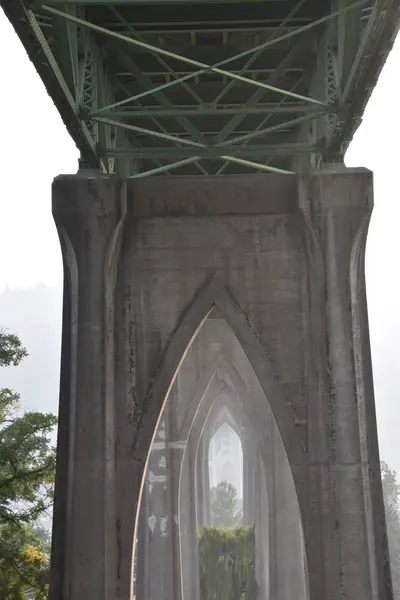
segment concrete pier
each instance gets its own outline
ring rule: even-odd
[[[180,443],[190,439],[206,388],[216,373],[233,382],[248,420],[239,424],[252,428],[257,445],[259,478],[246,505],[260,531],[268,532],[268,544],[258,543],[258,578],[262,582],[262,600],[290,600],[294,597],[312,600],[392,600],[390,574],[380,474],[369,343],[364,274],[365,241],[373,202],[371,173],[363,169],[329,170],[302,176],[254,175],[247,177],[163,177],[126,181],[91,173],[57,177],[53,185],[53,211],[62,247],[65,273],[58,451],[50,600],[131,600],[133,592],[133,554],[135,525],[139,531],[137,574],[146,573],[147,582],[138,583],[138,600],[186,600],[181,583],[195,569],[194,562],[182,575],[173,558],[183,542],[179,524],[184,514],[196,531],[196,516],[187,497],[179,498],[175,489],[194,474],[185,467]],[[155,509],[143,517],[153,523],[162,578],[152,577],[152,563],[139,554],[151,545],[138,519],[141,492],[145,504]],[[151,471],[154,485],[163,484],[150,501],[148,486]],[[287,569],[283,575],[273,558],[275,552]],[[201,521],[207,519],[207,509],[203,501]],[[233,374],[227,377],[225,366],[230,362]],[[293,546],[303,559],[295,561]],[[258,499],[269,496],[265,508]],[[246,466],[246,481],[253,477]]]

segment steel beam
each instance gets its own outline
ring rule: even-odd
[[[260,29],[271,26],[275,27],[287,16],[287,1],[260,1],[251,3],[251,10],[249,10],[249,2],[231,2],[228,11],[225,4],[221,2],[212,2],[205,5],[203,2],[197,3],[184,2],[180,4],[178,12],[176,6],[170,2],[158,5],[156,12],[151,2],[133,5],[131,11],[127,5],[115,4],[120,8],[125,8],[129,13],[130,21],[136,27],[145,27],[147,31],[169,30],[175,27],[182,27],[182,24],[188,25],[190,29],[194,30],[199,27],[206,30],[210,27],[215,28],[215,26],[225,30],[230,27],[242,29]],[[318,18],[324,16],[326,12],[326,1],[308,0],[306,8],[292,20],[294,25],[305,24],[309,23],[312,18]],[[43,4],[43,0],[30,0],[37,9]],[[95,5],[91,3],[87,7],[95,10]],[[103,3],[99,8],[105,8]],[[58,2],[55,6],[61,6]],[[311,4],[312,10],[308,10]],[[52,0],[48,4],[53,4]]]
[[[303,44],[305,40],[300,40],[289,52],[278,67],[275,72],[270,75],[267,80],[272,83],[276,83],[285,72],[288,65],[290,65],[298,50]],[[244,116],[238,113],[233,118],[222,130],[215,140],[216,143],[221,143],[226,140],[229,136],[238,126],[243,121]],[[245,103],[244,107],[248,108],[255,107],[261,100],[264,95],[265,91],[261,89],[255,91],[248,101]],[[309,107],[311,108],[315,110],[315,107]],[[294,90],[290,90],[291,93]],[[286,98],[285,94],[283,98]]]
[[[138,69],[134,62],[125,53],[121,52],[119,54],[121,59],[127,67],[129,67],[135,75],[140,83],[146,88],[151,87],[152,83],[148,77]],[[204,142],[204,137],[194,124],[182,114],[175,114],[174,116],[183,128],[185,130],[189,132],[193,139],[198,142]],[[157,92],[153,95],[159,103],[161,107],[168,107],[169,110],[176,110],[173,104],[163,92]],[[103,115],[103,111],[100,109],[91,114],[92,118],[98,115]],[[163,111],[163,108],[159,109]]]
[[[360,33],[362,29],[362,7],[348,13],[343,14],[338,18],[336,26],[337,34],[337,63],[339,84],[340,96],[341,97],[344,84],[348,77],[354,57],[360,42]],[[352,0],[336,0],[340,8]]]
[[[244,135],[233,138],[220,143],[216,143],[216,147],[224,147],[239,143],[277,131],[281,130],[281,129],[293,127],[307,121],[309,121],[320,116],[321,113],[314,113],[310,115],[304,115],[300,117],[287,121],[283,121],[277,124],[266,128],[262,128],[258,130],[250,132]]]
[[[35,15],[32,11],[24,8],[25,15],[34,34],[60,87],[66,100],[70,107],[73,113],[77,117],[78,111],[78,107],[69,87],[49,45],[39,25]],[[80,124],[85,139],[94,156],[96,155],[96,143],[92,136],[91,132],[85,124],[81,122]]]
[[[138,40],[143,42],[145,41],[141,34],[134,29],[119,12],[115,7],[109,7],[113,13],[128,29]],[[170,73],[173,77],[178,78],[179,76],[175,73],[173,68],[160,56],[157,53],[155,56],[156,59],[166,72]],[[203,103],[199,95],[195,92],[192,89],[185,81],[182,85],[186,90],[196,101],[200,105],[204,104]],[[142,74],[144,74],[143,68],[141,70]]]
[[[139,133],[145,134],[150,136],[167,140],[175,143],[179,143],[192,146],[193,147],[202,148],[206,148],[206,143],[200,143],[190,139],[177,137],[164,133],[153,130],[148,129],[125,123],[114,121],[110,119],[106,119],[101,117],[95,117],[95,121],[117,127]]]
[[[197,156],[193,156],[195,157],[190,157],[185,159],[164,165],[158,167],[150,170],[141,172],[134,175],[129,176],[128,179],[135,179],[147,177],[167,172],[174,169],[190,164],[194,163],[200,160],[201,157]]]
[[[118,156],[125,155],[140,159],[179,159],[197,157],[203,159],[216,159],[221,158],[227,154],[240,158],[246,158],[250,157],[259,158],[266,155],[271,154],[278,156],[285,156],[298,153],[306,153],[315,152],[317,149],[315,145],[305,144],[299,144],[283,143],[281,144],[250,145],[246,147],[238,146],[240,147],[221,148],[213,147],[202,148],[184,147],[144,147],[128,149],[124,148],[107,148],[104,152],[104,156]]]
[[[344,102],[349,94],[350,90],[353,85],[355,76],[363,56],[364,52],[372,31],[373,26],[374,26],[378,16],[378,1],[375,0],[370,13],[368,20],[362,33],[361,39],[355,55],[353,58],[351,65],[350,70],[346,79],[343,83],[343,89],[342,98]]]
[[[255,129],[254,132],[258,131],[271,119],[272,115],[268,114]],[[229,131],[227,136],[225,134],[223,138],[220,133],[215,139],[214,142],[218,144],[218,138],[221,142],[222,141],[226,140],[229,134]],[[284,98],[282,98],[277,106],[280,107],[285,105],[286,100],[285,96]],[[221,174],[228,165],[229,163],[227,162],[220,168],[218,173]],[[248,145],[249,141],[248,139],[243,142],[242,146],[245,147]],[[301,82],[299,82],[292,87],[294,87],[300,83]]]
[[[187,107],[177,107],[174,109],[147,107],[117,111],[102,111],[100,116],[97,111],[88,116],[96,120],[101,117],[118,119],[133,118],[147,118],[151,117],[160,118],[177,118],[181,116],[186,116],[192,118],[208,116],[213,117],[240,115],[246,116],[251,115],[282,114],[298,113],[307,115],[322,114],[328,114],[337,112],[337,107],[333,105],[325,107],[321,107],[307,106],[295,104],[279,106],[279,105],[256,106],[248,105],[233,107],[219,107],[213,108],[205,107],[201,108]]]
[[[266,54],[261,49],[252,56],[237,60],[228,67],[230,72],[242,74],[246,73],[253,74],[267,74],[273,72],[284,58],[288,50],[285,48],[270,48]],[[136,49],[132,52],[130,47],[130,55],[142,72],[152,76],[167,76],[168,72],[161,64],[156,55],[145,52],[137,52]],[[194,59],[212,64],[215,60],[216,56],[216,46],[211,50],[202,46],[193,46],[190,51],[190,56]],[[307,56],[303,53],[298,53],[290,69],[290,73],[302,73],[307,62]],[[173,71],[174,77],[181,77],[195,71],[194,67],[174,61],[174,67]],[[122,69],[117,72],[118,77],[128,78],[132,78],[132,73],[128,70]],[[173,41],[168,37],[168,48],[171,49]],[[218,46],[219,51],[224,52],[225,48]],[[221,56],[221,60],[226,56]]]
[[[180,135],[169,132],[155,117],[149,117],[152,122],[156,125],[162,133],[169,134],[177,137]],[[198,162],[194,160],[195,165],[202,174],[208,174],[206,169]],[[122,90],[126,95],[128,92],[123,84],[118,80],[117,84]],[[191,139],[191,132],[186,130],[185,133]],[[158,160],[154,162],[160,167],[162,166]],[[139,102],[139,109],[143,111],[143,105],[142,107]],[[122,128],[117,128],[118,131],[124,131],[126,134],[126,131],[121,129]],[[136,136],[136,143],[138,143],[138,140]]]
[[[77,103],[78,101],[78,82],[79,78],[78,59],[78,25],[74,23],[57,16],[52,16],[52,33],[54,38],[53,51],[58,64],[68,86]],[[65,10],[71,14],[76,14],[76,6],[65,6]]]
[[[275,44],[279,41],[292,37],[328,21],[349,10],[365,3],[368,0],[358,0],[350,5],[288,33],[277,37],[272,40],[257,45],[234,56],[219,62],[214,65],[209,65],[169,51],[163,48],[158,48],[152,45],[131,38],[114,31],[111,31],[88,21],[80,19],[66,13],[53,8],[47,5],[43,5],[43,10],[63,17],[78,23],[93,30],[148,50],[192,65],[200,68],[200,70],[157,87],[110,106],[103,108],[108,110],[129,101],[140,98],[153,93],[195,77],[200,74],[207,71],[212,71],[224,76],[233,78],[252,85],[282,94],[288,95],[304,101],[319,105],[324,105],[321,101],[316,99],[292,93],[256,80],[254,80],[220,69],[220,66],[227,64],[237,59],[254,53],[261,49]]]
[[[231,156],[225,155],[220,157],[229,162],[233,162],[241,165],[261,171],[271,172],[281,174],[295,174],[291,171],[277,168],[269,165],[251,161]]]
[[[285,27],[290,20],[298,11],[304,4],[307,0],[299,0],[296,4],[294,8],[289,12],[287,16],[272,33],[269,37],[267,41],[272,41],[273,39],[279,36],[281,32]],[[246,71],[247,71],[260,55],[264,52],[264,48],[257,51],[243,66],[239,72],[239,75],[241,75]],[[222,90],[214,100],[211,106],[216,106],[235,84],[235,80],[231,80],[227,86]]]

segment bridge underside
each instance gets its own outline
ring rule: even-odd
[[[133,177],[155,174],[230,174],[272,171],[295,172],[319,168],[323,163],[340,161],[359,123],[366,103],[393,41],[399,23],[399,3],[395,0],[274,0],[237,2],[118,0],[49,0],[43,4],[35,0],[1,0],[1,4],[24,44],[86,162],[100,167],[104,173]]]
[[[53,211],[61,242],[65,273],[59,421],[51,570],[50,600],[199,600],[201,584],[197,556],[200,546],[198,525],[209,523],[210,499],[203,494],[210,477],[205,453],[215,428],[222,418],[238,429],[243,449],[243,519],[254,528],[255,578],[261,600],[392,600],[392,594],[374,403],[364,276],[364,252],[372,201],[372,175],[367,171],[323,164],[341,162],[398,29],[399,0],[270,0],[245,2],[82,0],[0,0],[80,151],[83,168],[74,176],[61,176],[53,183]],[[151,177],[139,182],[128,179],[164,174],[190,177]]]

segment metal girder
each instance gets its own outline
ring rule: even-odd
[[[189,135],[192,140],[205,146],[205,140],[203,135],[193,123],[183,115],[176,114],[175,117],[177,121]],[[135,74],[139,81],[141,81],[143,85],[149,85],[150,81],[145,74],[140,71],[126,53],[120,52],[121,59]],[[167,106],[171,107],[170,110],[174,110],[174,105],[161,91],[154,96],[162,106]],[[204,169],[197,161],[193,161],[201,173],[206,174]],[[162,127],[160,123],[156,121],[157,126],[161,129],[161,133],[167,136],[167,131]],[[148,114],[147,117],[157,116]],[[94,120],[101,120],[93,117]],[[131,128],[132,132],[136,130]],[[172,141],[171,135],[169,138]]]
[[[190,145],[196,147],[202,148],[206,147],[206,142],[198,142],[191,139],[181,138],[175,137],[165,133],[140,127],[130,124],[119,122],[104,118],[100,117],[96,117],[96,121],[104,124],[132,131],[146,134],[153,137],[169,140],[168,141]]]
[[[321,101],[317,99],[289,92],[281,89],[256,80],[249,79],[240,75],[221,69],[220,67],[242,57],[247,56],[287,38],[292,37],[328,21],[353,8],[365,4],[366,0],[356,0],[352,4],[302,27],[288,33],[280,35],[273,39],[257,45],[232,57],[216,63],[215,65],[209,65],[169,51],[163,48],[157,47],[104,28],[88,21],[73,16],[53,8],[47,5],[43,5],[43,9],[48,12],[60,16],[89,28],[100,33],[110,36],[130,44],[138,46],[148,50],[200,68],[198,71],[160,86],[151,89],[144,93],[136,95],[126,101],[131,101],[162,90],[195,77],[207,71],[211,71],[227,77],[235,79],[262,88],[286,95],[291,95],[295,98],[318,105],[324,105]],[[122,104],[123,103],[116,103],[103,108],[108,110]]]
[[[141,72],[127,54],[121,51],[120,52],[121,61],[130,68],[135,75],[138,81],[145,87],[151,86],[152,83],[148,76]],[[173,115],[185,130],[189,132],[193,139],[199,142],[204,142],[203,136],[194,124],[182,114]],[[172,111],[176,109],[173,104],[163,92],[155,92],[154,97],[159,103],[161,107],[167,107]],[[91,116],[93,117],[104,114],[101,108],[100,110],[94,111]],[[156,115],[147,115],[150,116],[158,116]]]
[[[45,37],[33,12],[30,10],[24,8],[25,15],[34,34],[46,58],[55,78],[58,82],[66,100],[71,108],[73,114],[77,116],[78,108],[75,99],[63,74]],[[83,135],[89,147],[95,156],[96,150],[96,142],[86,124],[81,123]]]
[[[197,156],[186,158],[175,162],[166,164],[150,170],[137,173],[128,177],[128,179],[135,179],[147,177],[163,173],[167,173],[171,170],[190,164],[195,163],[199,161],[201,157]]]
[[[294,172],[292,171],[282,169],[270,166],[271,165],[256,162],[247,160],[241,158],[225,155],[220,157],[229,162],[233,162],[241,165],[261,171],[271,172],[281,174],[294,174]]]
[[[78,100],[77,96],[79,84],[78,65],[78,28],[77,24],[66,20],[60,17],[52,16],[52,30],[54,39],[53,48],[54,55],[67,84],[76,101]],[[64,7],[66,11],[71,14],[76,14],[77,7],[72,5]]]
[[[174,9],[175,0],[50,0],[44,4],[35,0],[0,0],[18,31],[28,28],[36,41],[36,50],[27,49],[53,98],[54,84],[59,86],[57,105],[61,96],[64,121],[68,111],[67,125],[85,156],[97,158],[103,171],[131,177],[148,176],[174,171],[193,174],[192,163],[201,173],[246,170],[285,172],[315,168],[324,160],[340,159],[355,127],[354,122],[368,92],[366,87],[381,63],[374,57],[382,47],[381,37],[394,28],[397,0],[296,0],[253,2],[250,10],[244,0],[224,10],[222,0],[213,3],[184,1]],[[157,147],[157,140],[164,140],[163,147]]]
[[[242,74],[247,73],[249,78],[259,75],[267,75],[275,70],[287,54],[288,50],[285,43],[284,47],[270,47],[267,52],[260,50],[252,56],[236,60],[229,65],[229,72]],[[160,59],[157,55],[139,51],[135,48],[130,48],[129,55],[135,62],[141,71],[160,80],[163,77],[168,78],[171,74],[175,78],[180,78],[190,73],[195,71],[195,67],[174,61],[174,68],[172,72],[161,66]],[[189,51],[191,58],[204,61],[211,64],[215,61],[216,52],[213,48],[201,46],[198,47],[194,46]],[[297,73],[302,73],[304,68],[304,63],[306,59],[306,53],[299,51],[293,61],[292,65],[288,68],[288,72]],[[119,77],[132,78],[132,74],[128,69],[117,73]],[[170,50],[173,45],[168,39],[168,47]],[[223,54],[228,54],[225,49]],[[141,39],[145,39],[143,35]]]
[[[290,20],[306,2],[306,0],[299,0],[295,6],[288,14],[286,17],[272,33],[269,37],[267,41],[273,41],[273,39],[279,36],[281,32],[285,27]],[[257,58],[263,54],[264,48],[257,50],[243,66],[239,72],[239,75],[243,75],[244,71],[245,73],[257,59]],[[216,106],[235,84],[236,82],[233,78],[218,95],[214,100],[211,106]]]
[[[318,117],[320,113],[314,112],[316,113],[301,116],[291,120],[287,121],[283,121],[275,125],[265,128],[261,128],[243,135],[220,142],[216,142],[214,146],[221,147],[225,147],[234,144],[241,143],[245,141],[249,140],[286,128],[291,128],[304,122],[312,120]]]
[[[111,10],[116,17],[117,17],[119,21],[125,24],[131,34],[132,33],[139,41],[143,42],[145,41],[142,35],[133,28],[115,8],[116,7],[111,7]],[[158,62],[163,68],[166,72],[170,74],[174,77],[178,78],[173,69],[162,57],[157,54],[156,53],[155,57]],[[188,84],[184,82],[182,85],[187,92],[192,96],[199,105],[203,104],[201,99],[196,92],[195,93]],[[143,69],[138,69],[143,73]]]
[[[375,0],[374,4],[372,5],[368,19],[362,32],[361,38],[353,58],[349,72],[345,80],[343,80],[343,100],[346,100],[354,81],[354,78],[360,63],[373,27],[378,17],[378,7],[379,1]]]
[[[247,104],[243,106],[231,107],[212,108],[208,106],[196,108],[190,107],[163,108],[145,107],[132,110],[132,109],[120,111],[104,111],[91,113],[89,116],[95,120],[100,117],[120,119],[129,118],[147,118],[152,117],[161,118],[186,116],[193,118],[204,116],[216,117],[238,115],[253,115],[280,114],[296,113],[314,115],[317,113],[327,114],[334,113],[338,110],[334,104],[326,107],[317,107],[294,104],[281,106],[277,105],[255,106]]]
[[[209,159],[222,158],[228,154],[235,157],[240,158],[253,157],[258,158],[262,156],[270,154],[277,155],[289,155],[293,153],[302,152],[306,153],[316,151],[316,147],[309,144],[278,143],[276,144],[250,145],[244,148],[240,146],[227,148],[212,147],[204,148],[164,146],[160,147],[145,147],[128,149],[124,148],[112,148],[104,150],[104,156],[114,156],[123,155],[133,157],[140,159],[166,159],[200,157],[197,159]]]
[[[167,171],[188,165],[200,159],[200,157],[192,157],[172,163],[134,175],[129,177],[131,179],[135,179],[147,177],[167,172]],[[239,164],[254,169],[281,174],[293,174],[292,171],[285,170],[251,161],[230,156],[223,156],[222,158],[227,161]]]
[[[363,24],[362,23],[362,6],[352,11],[339,16],[336,24],[337,40],[337,62],[338,78],[340,90],[342,90],[344,82],[347,80],[351,67],[352,63],[358,47]],[[336,0],[339,8],[349,2],[349,0]]]
[[[254,132],[256,132],[260,131],[271,118],[273,114],[268,114],[259,124],[254,130]],[[229,163],[225,162],[220,168],[218,171],[219,175],[223,173],[224,169],[225,170]],[[284,107],[286,101],[285,97],[280,100],[280,101],[277,107]],[[242,144],[243,148],[247,146],[250,140],[247,138]],[[268,160],[268,164],[273,158],[273,157],[269,157]],[[300,83],[298,82],[292,87],[294,88]]]
[[[331,162],[342,161],[348,140],[344,140],[340,148],[335,147],[331,149],[333,140],[339,136],[343,121],[343,113],[347,112],[347,103],[350,90],[353,86],[356,74],[369,39],[378,18],[378,7],[381,0],[371,0],[367,8],[358,7],[355,11],[343,13],[330,26],[326,31],[323,45],[320,49],[320,55],[321,68],[325,76],[325,87],[324,94],[327,102],[335,102],[338,108],[337,113],[325,116],[320,125],[320,131],[319,138],[324,137],[325,147],[322,156],[322,160]],[[331,0],[334,6],[345,7],[352,0]]]
[[[186,23],[192,30],[194,25],[204,28],[210,27],[214,30],[216,26],[223,29],[228,29],[231,25],[235,28],[245,28],[270,26],[275,27],[286,17],[288,10],[286,1],[265,1],[251,2],[251,11],[249,11],[249,2],[230,2],[229,12],[224,1],[207,3],[201,2],[180,2],[178,14],[175,2],[166,2],[156,5],[156,12],[154,9],[155,3],[149,2],[142,4],[126,2],[117,2],[118,9],[125,9],[135,27],[144,25],[153,29],[160,29],[171,30],[174,26],[181,27]],[[297,16],[295,20],[296,25],[307,23],[313,18],[318,18],[326,14],[326,3],[322,0],[308,0],[306,7]],[[93,1],[85,5],[92,11],[98,7],[103,9],[114,2],[95,5]],[[43,0],[31,0],[33,6],[37,8],[43,4]],[[48,4],[53,5],[52,0]],[[105,22],[110,22],[109,18]]]
[[[289,52],[278,67],[275,72],[270,75],[267,81],[274,83],[278,81],[282,77],[286,70],[286,67],[290,64],[294,57],[298,48],[305,42],[302,38]],[[216,139],[216,143],[220,143],[227,139],[228,137],[243,120],[243,115],[237,113],[231,121],[221,131]],[[261,101],[265,93],[265,90],[260,89],[255,91],[245,105],[246,109],[254,107]],[[285,93],[283,98],[292,97],[293,90],[289,90],[291,94],[287,95]],[[330,106],[327,110],[331,110]],[[315,107],[313,107],[315,111]]]
[[[62,84],[66,97],[70,99],[70,104],[78,118],[80,114],[88,114],[93,111],[101,104],[108,103],[113,100],[113,86],[104,68],[102,52],[96,44],[88,30],[84,29],[80,31],[75,23],[68,22],[58,17],[53,17],[53,26],[57,35],[57,43],[54,43],[54,55],[32,11],[27,11],[28,16],[52,66]],[[81,126],[86,135],[93,152],[98,155],[98,147],[109,147],[117,143],[117,137],[116,128],[105,124],[99,124],[90,119],[81,119]],[[106,160],[101,158],[101,166],[104,172],[111,174],[115,172],[116,163],[114,159]],[[127,143],[126,133],[118,133],[118,140]],[[67,7],[71,14],[76,12],[73,7]],[[63,66],[62,72],[59,65]],[[67,80],[64,79],[65,72]]]

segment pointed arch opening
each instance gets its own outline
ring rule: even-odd
[[[213,281],[186,315],[171,341],[149,396],[161,412],[149,411],[147,418],[153,418],[156,424],[148,456],[136,526],[137,538],[134,568],[134,598],[146,600],[205,600],[204,585],[225,585],[234,600],[265,600],[294,597],[305,600],[307,596],[299,487],[301,460],[290,460],[295,445],[300,446],[291,413],[270,364],[243,316],[223,289]],[[211,551],[222,554],[221,544],[230,548],[228,554],[235,557],[231,571],[223,572],[228,579],[221,584],[221,577],[207,558]],[[213,494],[220,483],[228,484],[223,489],[232,520],[216,523]],[[238,567],[241,559],[252,565],[244,570]],[[229,485],[236,490],[235,503],[229,495]],[[246,557],[239,556],[239,546],[246,549]],[[235,511],[242,514],[235,523]],[[210,546],[204,546],[204,534]],[[182,350],[185,337],[188,345]],[[254,363],[262,376],[258,376]]]
[[[240,435],[232,425],[229,411],[224,407],[218,416],[218,424],[211,436],[208,446],[209,498],[210,506],[210,525],[216,527],[231,527],[242,524],[243,520],[243,450]]]

